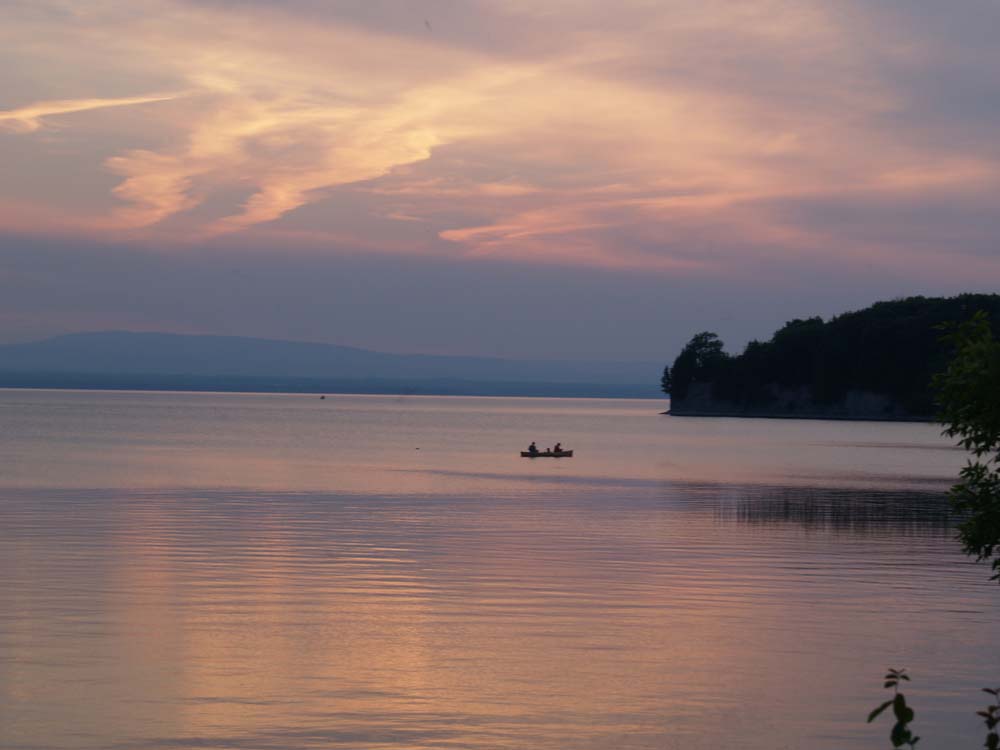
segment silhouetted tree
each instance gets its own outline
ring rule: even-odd
[[[987,315],[980,311],[972,319],[954,327],[946,339],[955,345],[955,355],[945,371],[933,379],[939,398],[939,418],[946,425],[945,434],[959,438],[959,444],[975,455],[960,472],[960,480],[950,491],[953,506],[966,516],[959,528],[959,537],[965,552],[981,561],[992,560],[993,578],[1000,581],[1000,345],[993,336]]]
[[[726,356],[716,334],[705,332],[694,336],[661,379],[661,385],[677,402],[683,401],[692,382],[711,382],[713,397],[744,408],[768,408],[776,388],[806,388],[815,403],[828,404],[843,400],[850,391],[863,391],[882,395],[909,414],[931,417],[936,410],[930,382],[934,373],[942,371],[951,357],[953,343],[942,342],[939,328],[943,323],[969,320],[976,311],[984,310],[995,326],[1000,326],[1000,295],[968,294],[950,298],[916,297],[877,303],[866,309],[839,315],[826,322],[817,317],[789,321],[766,342],[751,341],[740,356]]]
[[[675,360],[672,368],[666,368],[661,383],[665,390],[671,394],[672,399],[684,399],[692,382],[711,382],[713,378],[720,374],[723,366],[728,357],[723,350],[724,346],[717,334],[710,332],[701,332],[692,337]]]

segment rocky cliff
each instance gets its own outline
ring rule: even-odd
[[[768,397],[753,403],[739,403],[713,398],[711,384],[705,383],[692,383],[685,398],[671,401],[670,414],[676,416],[728,416],[774,418],[856,419],[863,420],[912,421],[932,421],[932,416],[909,413],[902,406],[885,395],[861,390],[850,390],[839,400],[829,403],[823,403],[816,400],[810,388],[806,386],[790,387],[767,386]]]

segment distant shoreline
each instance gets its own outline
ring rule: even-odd
[[[912,416],[899,417],[854,415],[836,415],[820,413],[806,413],[794,414],[774,412],[746,412],[686,411],[679,413],[668,410],[660,414],[677,417],[714,417],[760,419],[816,420],[831,421],[899,422],[904,423],[934,423],[938,421],[932,417]]]
[[[324,395],[451,396],[547,398],[593,398],[659,400],[663,396],[648,393],[649,389],[643,386],[609,386],[598,384],[565,384],[561,383],[446,381],[339,380],[253,377],[157,376],[114,376],[79,374],[69,375],[60,373],[47,375],[0,372],[0,389],[25,390],[50,390],[213,393],[240,393]]]

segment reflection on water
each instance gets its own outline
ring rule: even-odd
[[[718,488],[717,495],[722,502],[717,506],[716,515],[719,520],[753,524],[796,524],[809,529],[820,529],[859,535],[929,535],[954,536],[954,522],[945,494],[941,492],[870,490],[865,492],[829,488],[755,486],[742,488]]]
[[[155,406],[106,394],[35,394],[30,407],[0,395],[7,418],[1,446],[16,461],[0,484],[0,748],[719,748],[737,736],[743,748],[880,748],[885,732],[862,722],[881,692],[878,680],[886,664],[911,667],[921,733],[928,747],[976,746],[978,687],[996,682],[1000,661],[994,646],[1000,602],[985,570],[966,561],[950,537],[939,488],[956,457],[928,426],[778,423],[647,419],[648,404],[536,402],[514,401],[506,415],[503,400],[425,400],[403,416],[396,400],[344,401],[340,422],[291,397],[160,396]],[[570,438],[594,461],[522,462],[504,451],[528,429]],[[825,459],[810,446],[795,454],[800,475],[785,483],[770,481],[790,460],[781,447],[805,442],[843,442]],[[918,458],[899,457],[899,448],[858,447],[862,434],[868,442],[918,443]],[[885,478],[865,487],[857,477],[882,465]],[[59,440],[61,419],[80,446]]]

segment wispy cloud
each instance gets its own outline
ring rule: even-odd
[[[612,12],[599,0],[544,3],[477,0],[425,24],[424,14],[340,4],[239,4],[151,0],[135,6],[112,1],[89,5],[38,1],[59,11],[15,18],[28,45],[14,49],[53,68],[116,69],[113,60],[135,60],[135,70],[108,83],[115,90],[184,90],[185,95],[48,100],[0,113],[0,129],[39,136],[49,118],[103,108],[163,102],[120,119],[121,132],[105,121],[92,180],[108,193],[105,216],[89,225],[135,237],[178,237],[198,241],[222,235],[284,232],[285,237],[353,239],[356,246],[466,257],[651,269],[670,273],[723,272],[763,253],[783,253],[795,263],[838,252],[844,213],[786,210],[796,202],[851,206],[850,195],[882,208],[935,195],[977,195],[1000,184],[1000,151],[981,124],[998,113],[978,111],[975,121],[935,104],[956,74],[946,52],[961,49],[962,71],[984,91],[1000,73],[1000,56],[981,41],[969,48],[974,23],[961,24],[961,36],[946,41],[923,32],[929,6],[875,12],[862,4],[807,0],[752,3],[623,1]],[[886,238],[851,236],[857,248],[885,247]],[[905,257],[906,231],[893,235],[891,257]],[[102,181],[108,171],[120,180],[110,191]]]
[[[18,133],[31,133],[42,129],[45,124],[44,119],[49,117],[114,107],[121,107],[166,101],[177,98],[178,94],[156,94],[143,96],[104,99],[98,98],[44,101],[10,110],[0,111],[0,129]]]

